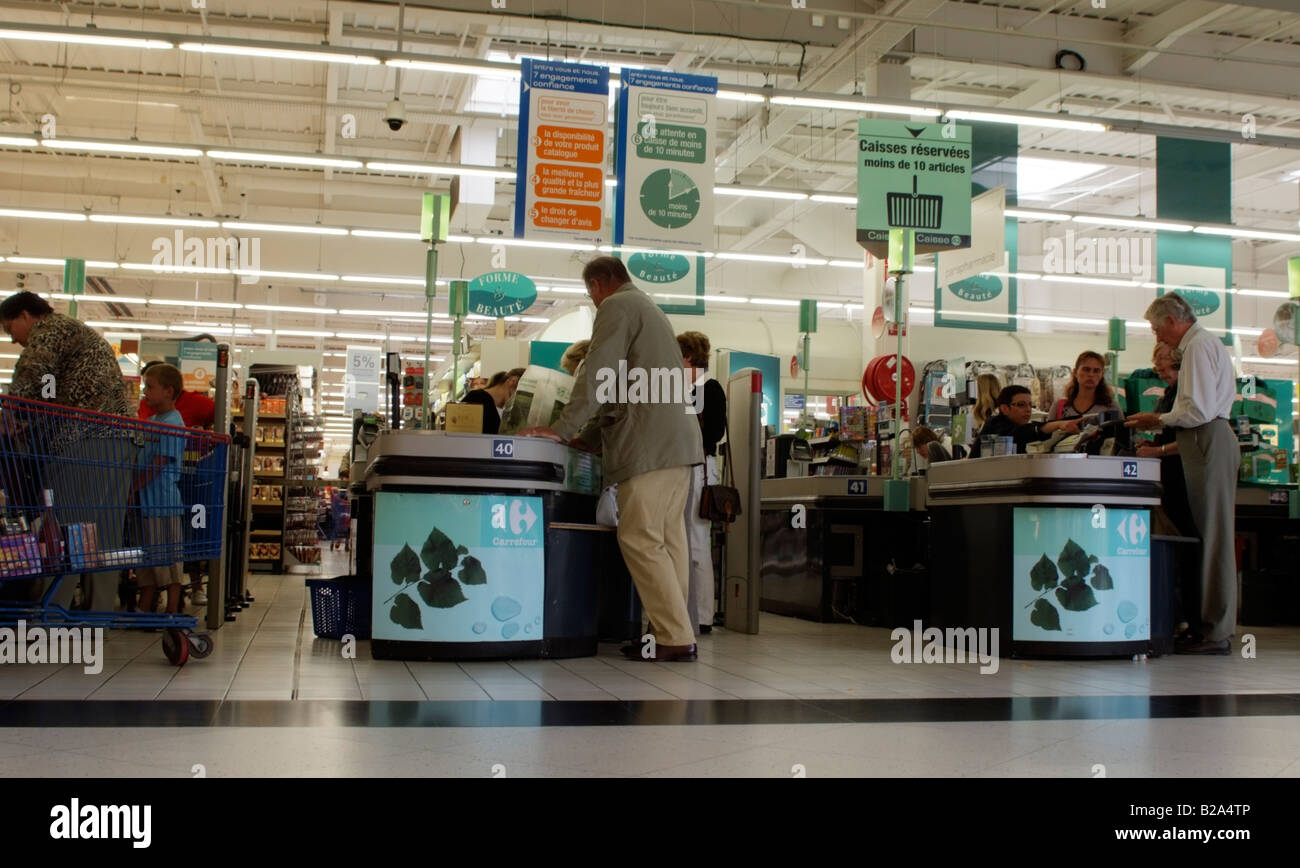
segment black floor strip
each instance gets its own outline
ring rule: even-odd
[[[1300,694],[1211,694],[1192,695],[800,700],[510,701],[381,701],[325,700],[273,701],[113,701],[11,700],[0,704],[0,727],[175,727],[196,726],[497,727],[903,723],[1147,719],[1271,716],[1300,716]]]

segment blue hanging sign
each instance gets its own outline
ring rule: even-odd
[[[537,299],[537,291],[535,283],[525,275],[508,271],[495,271],[477,277],[469,282],[469,312],[490,317],[501,317],[520,314],[531,306]]]

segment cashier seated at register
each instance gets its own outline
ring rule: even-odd
[[[1068,419],[1039,423],[1031,422],[1032,406],[1031,393],[1027,387],[1016,385],[1010,385],[1001,390],[997,398],[998,412],[989,418],[974,439],[971,457],[976,458],[981,457],[981,439],[986,436],[1010,436],[1014,438],[1017,453],[1025,454],[1027,444],[1048,439],[1060,429],[1073,434],[1079,433],[1079,419]]]
[[[482,427],[481,434],[498,434],[504,406],[517,392],[519,380],[525,372],[525,368],[517,368],[506,372],[496,372],[488,382],[487,388],[471,390],[464,397],[462,403],[477,403],[483,407]]]

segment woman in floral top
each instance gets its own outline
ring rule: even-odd
[[[24,349],[15,366],[9,396],[53,403],[115,416],[131,416],[123,378],[112,347],[97,332],[74,318],[55,312],[45,300],[30,292],[18,292],[0,302],[0,327]],[[32,480],[53,503],[61,526],[85,522],[95,523],[101,554],[123,549],[123,530],[136,447],[127,428],[72,423],[44,417],[41,432],[25,432],[18,423],[5,426],[18,445],[37,460],[39,480]],[[87,575],[84,600],[92,610],[113,611],[117,597],[118,575],[114,572]],[[76,587],[73,577],[65,577],[52,601],[70,608]],[[4,479],[4,486],[18,488],[18,480]],[[39,509],[42,503],[23,503],[23,507]]]

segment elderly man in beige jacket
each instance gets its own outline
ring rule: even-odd
[[[673,371],[681,382],[682,357],[672,326],[651,298],[635,286],[621,260],[603,255],[586,264],[582,276],[597,311],[587,357],[575,380],[571,399],[553,428],[531,428],[520,433],[570,442],[593,416],[598,416],[605,485],[618,484],[619,544],[656,637],[653,647],[625,646],[623,653],[634,659],[676,662],[696,660],[694,628],[687,609],[690,563],[684,516],[691,466],[704,463],[698,422],[686,394],[618,388],[616,397],[609,387],[611,380],[667,380]]]

